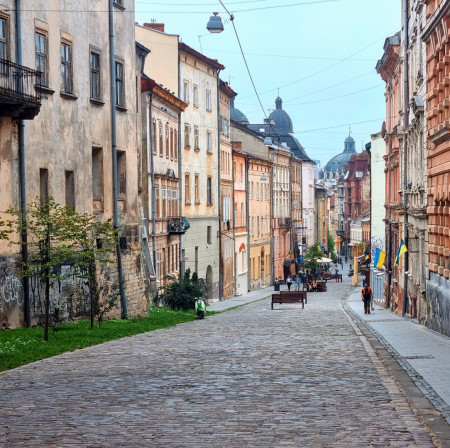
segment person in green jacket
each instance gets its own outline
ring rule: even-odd
[[[206,305],[202,297],[197,297],[195,303],[195,308],[197,315],[198,319],[202,319],[205,317],[206,309]]]

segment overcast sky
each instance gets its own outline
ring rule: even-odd
[[[329,159],[343,151],[345,139],[348,135],[350,125],[358,152],[370,139],[370,135],[379,131],[385,115],[384,90],[383,82],[375,70],[376,61],[382,56],[385,38],[394,34],[401,29],[401,0],[223,0],[224,5],[235,15],[234,23],[257,90],[267,116],[274,109],[279,87],[284,109],[292,118],[295,135],[305,148],[310,157],[325,164]],[[141,24],[152,19],[166,24],[166,32],[180,35],[182,41],[225,65],[226,69],[221,75],[222,79],[230,81],[233,89],[238,93],[234,105],[248,117],[250,123],[263,123],[264,115],[250,81],[232,24],[219,1],[211,0],[136,0],[136,21]],[[225,31],[220,34],[209,34],[205,27],[213,11],[218,11],[224,23]]]

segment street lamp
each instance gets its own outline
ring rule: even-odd
[[[210,17],[209,22],[208,22],[206,27],[209,32],[214,34],[223,32],[224,31],[224,27],[222,22],[220,16],[218,16],[218,12],[214,12],[212,17]]]

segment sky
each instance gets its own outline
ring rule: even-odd
[[[326,163],[333,157],[343,151],[345,138],[349,135],[349,127],[359,153],[373,134],[380,131],[385,116],[384,83],[375,70],[376,62],[382,57],[384,40],[401,29],[401,0],[222,0],[228,11],[234,15],[234,24],[255,86],[262,104],[261,108],[244,61],[233,26],[219,0],[136,0],[136,21],[141,24],[154,20],[165,24],[167,33],[179,35],[182,41],[211,58],[219,60],[226,68],[221,74],[222,79],[229,82],[236,92],[235,107],[245,114],[251,123],[262,123],[274,108],[278,92],[283,101],[283,108],[292,119],[295,136],[305,148],[310,158]],[[219,34],[211,34],[205,29],[212,12],[219,12],[226,30]]]

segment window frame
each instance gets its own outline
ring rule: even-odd
[[[36,70],[41,72],[41,80],[40,85],[43,86],[48,87],[48,33],[43,30],[39,29],[35,29],[35,52]],[[37,44],[37,36],[44,38],[44,52],[38,51]],[[44,60],[44,64],[45,66],[44,70],[41,70],[40,60]]]
[[[124,60],[116,58],[115,61],[114,71],[115,73],[115,80],[116,102],[116,108],[120,110],[125,108],[125,76]],[[121,68],[121,72],[118,74],[117,70],[119,66]]]
[[[199,105],[199,90],[198,85],[193,84],[193,106],[197,107],[198,109]]]
[[[209,131],[207,131],[207,152],[208,154],[212,154],[213,153],[212,148],[212,133]]]
[[[90,79],[90,99],[96,101],[94,100],[101,101],[102,99],[102,92],[101,87],[102,89],[101,74],[101,51],[90,47],[89,57]],[[93,88],[94,86],[93,77],[95,74],[97,77],[97,96],[93,96]],[[98,56],[98,68],[93,67],[92,63],[92,59],[93,55]]]
[[[194,150],[200,151],[199,140],[199,128],[198,126],[194,126]]]
[[[61,68],[61,92],[69,95],[73,95],[73,50],[72,52],[73,47],[72,42],[63,39],[60,44]],[[68,57],[65,53],[63,57],[63,48],[65,49],[64,54],[66,49],[70,50],[68,54],[69,55],[68,60],[64,58]],[[69,86],[66,85],[68,80]]]
[[[207,178],[207,204],[208,206],[212,206],[213,205],[212,182],[212,178],[213,177],[209,176]]]
[[[191,203],[190,181],[190,173],[185,173],[185,204],[186,204],[190,205]]]
[[[211,92],[210,90],[206,90],[206,110],[208,111],[212,111],[212,99]]]

